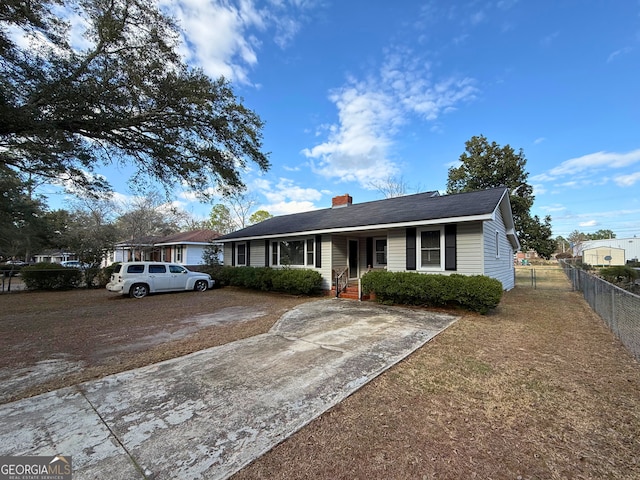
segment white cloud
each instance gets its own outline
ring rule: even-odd
[[[566,211],[566,206],[557,204],[553,204],[551,205],[546,206],[542,206],[539,208],[543,211],[548,214],[562,212]]]
[[[383,92],[372,90],[367,85],[355,84],[332,93],[330,99],[338,107],[339,125],[330,126],[328,140],[310,149],[304,149],[302,153],[311,159],[313,171],[327,177],[337,177],[345,181],[359,181],[363,184],[374,179],[384,178],[395,173],[397,168],[387,157],[387,151],[391,143],[390,132],[401,119],[397,105],[394,105],[391,98]]]
[[[200,0],[160,0],[161,7],[178,20],[183,30],[183,45],[181,51],[187,62],[201,67],[207,75],[217,78],[222,75],[234,82],[249,84],[249,72],[258,64],[258,53],[262,43],[257,37],[257,33],[263,34],[268,31],[273,31],[273,41],[282,48],[289,44],[300,29],[302,13],[316,7],[314,1],[271,1],[268,6],[262,7],[254,0],[215,0],[204,2]]]
[[[533,143],[536,145],[540,144],[546,140],[546,138],[544,137],[539,137],[535,139]]]
[[[640,172],[636,172],[628,175],[619,175],[613,178],[616,184],[622,187],[626,187],[633,186],[636,182],[640,182]]]
[[[579,225],[581,227],[593,227],[599,224],[598,223],[596,220],[588,220],[590,221],[580,222]]]
[[[252,29],[264,29],[265,25],[251,2],[243,2],[238,6],[229,3],[211,2],[203,2],[199,0],[183,0],[176,2],[161,0],[161,5],[177,18],[184,32],[184,46],[181,52],[188,62],[202,67],[205,73],[213,77],[218,77],[222,75],[231,80],[248,84],[248,70],[257,63],[257,40],[247,33]]]
[[[312,188],[304,188],[295,184],[293,180],[285,178],[280,178],[275,186],[271,181],[264,179],[257,179],[252,182],[252,186],[260,192],[268,202],[260,207],[273,215],[280,215],[313,210],[318,208],[314,203],[322,198],[324,193]]]
[[[295,201],[290,201],[288,202],[281,202],[269,204],[263,206],[260,208],[267,211],[272,215],[276,216],[311,211],[317,209],[313,203],[314,202],[302,201],[301,202]]]
[[[567,184],[573,186],[579,184],[575,180],[577,175],[581,179],[599,175],[599,177],[591,181],[582,181],[583,185],[602,184],[605,179],[610,179],[605,175],[601,174],[603,170],[617,169],[628,167],[636,163],[640,162],[640,148],[626,153],[608,152],[602,151],[567,160],[547,172],[530,177],[533,181],[542,182],[554,181],[562,177],[566,177],[570,176],[573,180]],[[625,185],[628,185],[624,182],[632,182],[631,184],[638,180],[632,175],[621,175],[615,178],[620,180]]]
[[[588,170],[605,167],[612,168],[620,168],[628,166],[640,161],[640,149],[625,153],[605,152],[602,151],[565,161],[559,166],[549,171],[552,176],[568,174],[573,174]]]
[[[624,55],[630,53],[633,49],[630,47],[625,47],[623,48],[615,51],[611,53],[608,57],[606,62],[609,63],[615,60],[617,58],[616,57]]]
[[[541,195],[547,193],[547,190],[543,185],[539,184],[536,184],[532,185],[534,195]]]
[[[477,91],[473,80],[468,78],[448,78],[435,82],[431,80],[430,64],[412,51],[399,49],[387,55],[385,62],[377,73],[361,82],[351,78],[346,85],[331,92],[329,98],[336,106],[338,113],[338,123],[324,127],[322,131],[327,140],[311,148],[306,148],[301,151],[310,160],[313,171],[326,177],[359,182],[365,189],[373,181],[387,178],[397,173],[398,167],[392,159],[391,149],[394,143],[394,138],[412,115],[433,122],[445,113],[454,111],[459,104],[473,99]]]
[[[293,180],[281,177],[276,185],[272,185],[271,182],[264,180],[259,184],[263,194],[269,202],[280,202],[286,200],[291,200],[296,201],[303,200],[308,201],[320,200],[322,197],[322,193],[315,189],[311,188],[304,188],[295,184]]]

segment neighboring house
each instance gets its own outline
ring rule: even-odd
[[[158,249],[155,248],[155,242],[160,240],[165,237],[157,236],[145,236],[129,240],[126,240],[116,243],[114,251],[110,254],[106,261],[107,265],[116,262],[139,261],[160,261],[160,255]]]
[[[582,256],[584,262],[593,265],[597,265],[585,259],[585,251],[604,248],[624,251],[624,256],[620,265],[624,265],[627,260],[636,261],[640,260],[640,238],[634,237],[632,238],[619,238],[595,240],[588,240],[583,242],[578,246],[574,246],[574,256]],[[610,255],[609,253],[605,253],[605,256]],[[611,265],[618,265],[618,263],[614,264]]]
[[[608,247],[600,246],[602,247],[588,248],[582,250],[582,262],[594,266],[621,266],[626,264],[625,256],[625,250],[620,248]]]
[[[515,231],[507,188],[496,188],[482,191],[441,196],[436,192],[428,192],[353,205],[350,195],[334,197],[331,208],[275,217],[218,238],[219,242],[224,243],[224,264],[232,266],[261,266],[303,268],[315,269],[322,274],[324,289],[329,290],[337,273],[347,271],[349,279],[355,280],[370,269],[384,269],[395,272],[406,271],[447,274],[484,275],[500,280],[505,291],[515,286],[513,255],[520,247]]]
[[[35,262],[60,263],[64,261],[77,260],[77,256],[73,253],[59,250],[46,250],[41,253],[34,255]]]
[[[150,236],[130,241],[124,241],[117,244],[107,263],[131,261],[163,261],[176,263],[189,266],[195,266],[204,264],[203,256],[205,249],[210,245],[211,241],[219,237],[218,233],[211,230],[203,229],[178,233],[163,237],[155,236]]]
[[[541,258],[535,250],[529,250],[525,252],[521,251],[516,252],[515,256],[515,260],[516,264],[521,265],[527,264],[530,260],[539,259]]]

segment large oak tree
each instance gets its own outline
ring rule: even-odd
[[[54,181],[97,191],[108,189],[108,182],[91,172],[97,167],[106,164],[133,164],[137,172],[133,179],[135,184],[159,182],[168,189],[178,182],[205,196],[211,186],[242,187],[241,171],[249,163],[256,163],[262,171],[269,168],[268,156],[261,151],[263,123],[256,113],[244,107],[224,78],[212,80],[200,70],[186,66],[178,53],[179,30],[175,23],[147,0],[4,0],[0,5],[0,166],[10,167],[24,174],[44,176]],[[77,33],[78,26],[85,26],[80,48]]]
[[[542,221],[537,215],[531,216],[530,211],[535,199],[532,186],[527,183],[528,173],[525,169],[526,165],[526,158],[522,149],[517,152],[508,145],[502,147],[495,142],[490,142],[482,135],[473,137],[465,143],[466,151],[460,155],[460,166],[450,168],[448,174],[447,193],[459,193],[498,187],[508,187],[513,214],[516,233],[524,250],[535,250],[541,257],[548,258],[555,252],[555,241],[551,237],[551,216],[546,216]]]

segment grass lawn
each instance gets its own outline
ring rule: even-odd
[[[517,269],[518,287],[505,295],[498,309],[488,316],[467,315],[428,344],[235,475],[233,480],[263,478],[276,479],[312,478],[317,479],[357,478],[362,479],[640,479],[640,366],[606,328],[601,319],[594,314],[578,292],[573,292],[559,267],[536,268],[537,289],[531,287],[530,269]]]

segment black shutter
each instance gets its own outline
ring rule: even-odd
[[[246,265],[246,266],[250,266],[250,241],[247,241],[245,245]]]
[[[321,268],[322,264],[321,259],[321,252],[322,236],[320,235],[316,235],[315,238],[315,256],[316,254],[315,263],[315,267],[317,268]]]
[[[406,228],[406,270],[416,270],[416,228]]]
[[[445,270],[453,271],[457,270],[457,228],[456,224],[449,224],[445,226]]]
[[[236,246],[235,242],[232,242],[231,245],[231,257],[232,255],[231,264],[233,266],[235,266],[236,258]]]
[[[371,237],[367,237],[366,240],[366,260],[367,268],[372,267],[373,267],[373,238]]]
[[[269,266],[270,264],[270,257],[269,253],[270,241],[267,239],[264,240],[265,257],[264,255],[265,266]]]

